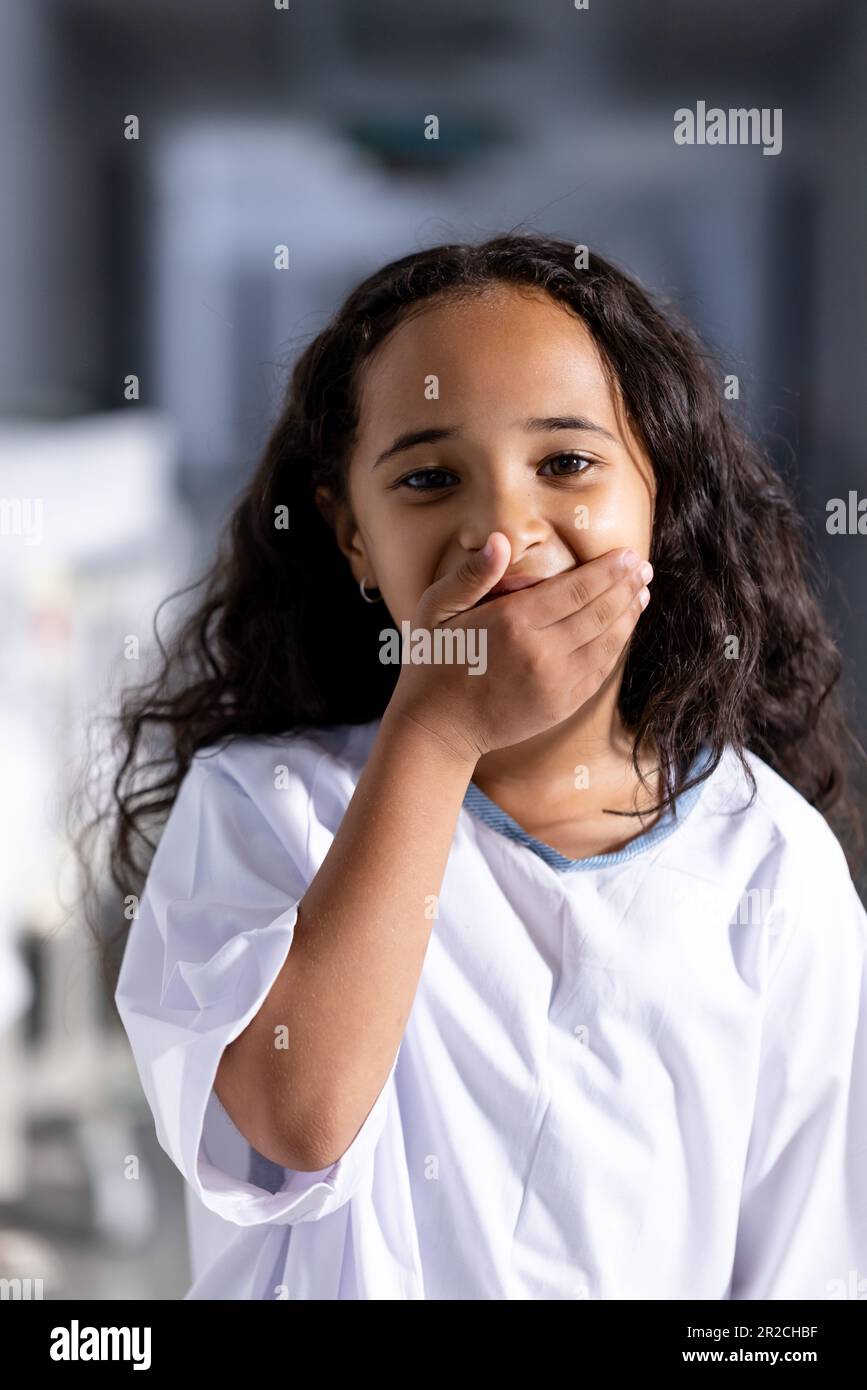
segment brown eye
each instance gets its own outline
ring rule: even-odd
[[[449,474],[446,470],[430,468],[416,471],[399,480],[394,484],[395,488],[405,487],[413,491],[423,491],[438,490],[450,485],[449,479],[453,479],[455,475]],[[413,481],[418,479],[426,480],[421,482]]]
[[[584,469],[574,466],[562,472],[556,472],[551,476],[570,476],[584,473],[595,466],[595,461],[581,454],[565,452],[554,456],[543,464],[543,469],[549,464],[554,464],[564,461],[573,465],[585,464]]]

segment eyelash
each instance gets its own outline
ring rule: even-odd
[[[418,492],[445,491],[448,485],[438,486],[414,486],[409,483],[409,479],[425,475],[448,476],[448,470],[433,467],[413,471],[395,482],[392,487],[396,489],[405,487],[410,491]],[[544,461],[548,463],[563,459],[571,459],[586,463],[588,467],[582,470],[576,470],[572,473],[553,475],[560,477],[572,477],[583,476],[592,469],[599,466],[597,462],[587,456],[574,451],[567,451],[555,455]]]

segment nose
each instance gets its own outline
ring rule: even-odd
[[[482,548],[492,530],[506,534],[511,547],[512,563],[516,563],[526,551],[543,542],[550,534],[550,526],[539,513],[537,501],[529,488],[514,486],[510,488],[499,487],[483,498],[477,495],[473,501],[471,515],[467,516],[460,530],[459,541],[464,550],[472,551]]]

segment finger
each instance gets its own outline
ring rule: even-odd
[[[642,562],[635,550],[615,549],[550,579],[545,580],[515,596],[518,600],[527,597],[534,627],[545,627],[560,621],[586,606],[631,573]]]
[[[490,554],[485,556],[484,547],[469,554],[450,572],[430,586],[424,594],[425,612],[433,622],[439,622],[466,610],[479,601],[501,578],[511,559],[511,544],[503,532],[491,532],[486,543],[490,548]]]
[[[651,597],[649,587],[653,572],[648,562],[644,562],[624,575],[619,581],[585,606],[551,626],[550,635],[562,640],[569,651],[580,648],[608,630],[623,614],[632,612],[636,620]]]
[[[570,653],[568,659],[568,667],[577,677],[573,692],[577,708],[596,693],[626,653],[626,648],[643,609],[637,596],[610,627]]]

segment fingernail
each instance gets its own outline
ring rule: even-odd
[[[490,537],[481,551],[483,558],[490,558],[493,552],[493,546]]]
[[[639,592],[639,598],[642,608],[646,607],[650,599],[649,589],[645,588]]]
[[[635,566],[639,561],[640,557],[636,551],[632,549],[628,549],[622,556],[622,564],[625,569],[629,569]]]
[[[641,566],[639,572],[642,579],[647,584],[652,578],[654,573],[652,565],[648,562],[644,562]]]

